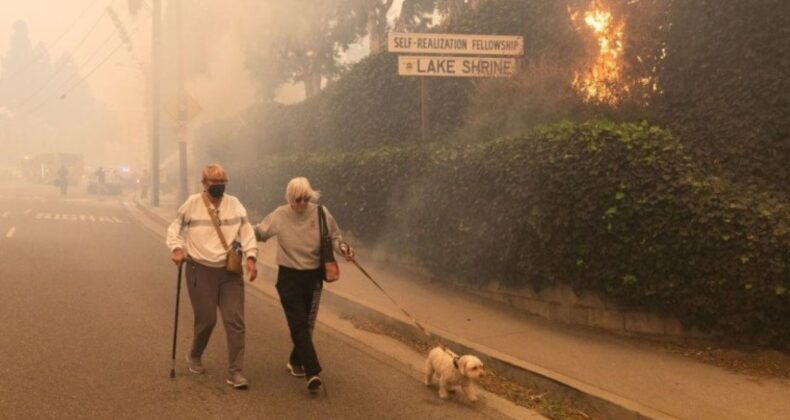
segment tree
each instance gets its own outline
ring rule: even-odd
[[[403,0],[400,4],[400,10],[397,18],[390,22],[389,15],[393,8],[399,3],[394,0],[353,0],[353,7],[359,11],[357,13],[367,16],[365,32],[369,37],[370,54],[376,54],[384,51],[387,43],[387,35],[389,31],[405,32],[424,31],[432,22],[431,16],[436,9],[437,0]]]
[[[388,27],[387,15],[395,0],[366,0],[367,12],[367,32],[369,36],[370,53],[375,54],[381,52],[386,44],[386,34]]]
[[[343,66],[339,63],[340,53],[347,50],[350,44],[357,41],[363,30],[365,19],[349,0],[325,0],[316,5],[314,0],[297,0],[288,3],[290,13],[298,12],[301,16],[297,21],[283,20],[280,52],[279,56],[289,80],[304,83],[306,96],[310,99],[320,91],[323,78],[332,79],[342,71]]]
[[[398,16],[391,25],[388,19],[388,15],[395,4],[395,0],[362,0],[360,5],[368,17],[366,31],[369,36],[370,53],[375,54],[384,51],[387,43],[387,32],[391,30],[401,32],[424,31],[431,23],[431,16],[436,8],[437,0],[404,0],[401,4],[401,8]]]
[[[46,48],[40,44],[34,47],[29,35],[27,25],[20,21],[15,24],[9,49],[2,60],[2,75],[0,79],[0,110],[4,121],[0,143],[7,143],[6,155],[2,158],[13,160],[25,153],[52,151],[85,153],[92,157],[102,157],[107,140],[113,137],[114,116],[104,105],[97,103],[87,83],[76,84],[81,80],[80,71],[72,56],[66,53],[53,62]],[[71,89],[67,95],[63,95],[67,89]]]
[[[402,4],[400,13],[395,25],[395,30],[400,32],[404,31],[409,32],[424,32],[434,23],[432,17],[437,8],[438,4],[438,0],[404,0]]]
[[[14,30],[11,37],[9,50],[2,60],[2,75],[0,79],[0,105],[12,110],[16,109],[29,87],[35,85],[35,77],[43,71],[41,54],[46,55],[46,51],[35,50],[29,36],[27,24],[18,20],[14,25]],[[48,66],[48,56],[45,64]]]

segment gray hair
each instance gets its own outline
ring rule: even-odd
[[[310,201],[316,202],[320,197],[320,192],[313,189],[312,188],[307,178],[303,177],[297,177],[290,180],[287,185],[285,199],[290,203],[294,203],[298,197],[310,197]]]

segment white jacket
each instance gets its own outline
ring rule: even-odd
[[[200,194],[194,194],[187,199],[178,210],[177,217],[170,225],[167,232],[166,243],[172,252],[175,248],[182,248],[190,258],[203,265],[215,267],[225,267],[227,252],[220,240],[204,202]],[[234,241],[240,242],[245,258],[257,258],[258,251],[254,231],[248,219],[246,209],[235,196],[224,194],[218,209],[221,230],[229,246]]]

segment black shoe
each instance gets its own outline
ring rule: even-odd
[[[292,376],[298,377],[302,377],[306,376],[305,371],[303,366],[297,365],[293,365],[287,362],[286,366]]]
[[[312,375],[307,381],[307,389],[312,393],[316,393],[320,389],[322,385],[322,381],[320,377],[317,375]]]

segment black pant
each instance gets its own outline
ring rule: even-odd
[[[309,270],[297,270],[279,265],[278,277],[276,286],[287,320],[294,346],[290,356],[290,363],[294,366],[303,366],[308,377],[320,373],[321,369],[312,340],[312,333],[315,325],[323,283],[323,273],[321,269]]]

